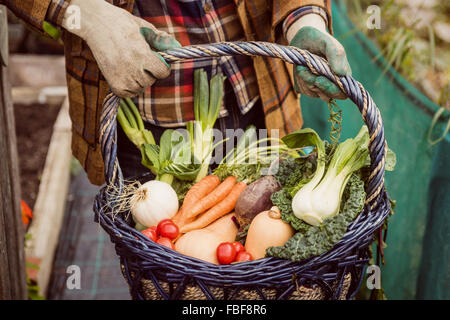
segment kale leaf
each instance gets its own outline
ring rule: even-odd
[[[285,191],[291,195],[295,195],[296,191],[302,186],[308,182],[313,175],[315,171],[315,154],[313,154],[307,158],[288,158],[279,162],[278,170],[273,175],[278,181]]]

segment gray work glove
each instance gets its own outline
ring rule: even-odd
[[[114,6],[103,0],[71,0],[71,6],[79,6],[79,27],[75,22],[73,16],[77,11],[67,10],[62,24],[65,29],[86,41],[93,54],[98,66],[113,92],[120,97],[133,97],[141,93],[158,79],[162,79],[170,75],[170,67],[156,51],[161,51],[177,47],[181,47],[180,43],[167,33],[156,29],[153,25],[140,18],[134,16],[125,10]]]
[[[344,47],[332,36],[328,33],[325,21],[318,14],[309,14],[297,20],[287,31],[286,36],[290,45],[324,57],[328,62],[332,70],[336,75],[341,76],[351,75],[351,69],[347,59]],[[299,66],[294,66],[294,72],[295,88],[297,92],[313,97],[319,97],[327,102],[332,98],[337,99],[347,99],[346,95],[340,90],[340,88],[324,76],[315,76],[307,67]]]

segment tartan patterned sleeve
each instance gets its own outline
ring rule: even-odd
[[[51,0],[51,1],[48,8],[46,16],[46,21],[47,21],[57,26],[61,26],[64,15],[67,8],[70,4],[70,0]]]
[[[65,11],[70,4],[70,0],[0,0],[0,4],[4,4],[10,10],[18,17],[36,29],[42,32],[43,30],[43,22],[46,21],[60,27]]]
[[[322,17],[324,20],[326,24],[328,29],[330,29],[329,26],[329,22],[327,13],[323,8],[315,6],[305,6],[295,10],[287,16],[283,23],[283,28],[282,26],[283,33],[286,39],[286,33],[290,26],[296,22],[299,19],[304,16],[308,14],[316,14]]]
[[[4,4],[12,12],[19,18],[23,20],[30,25],[38,30],[42,31],[42,25],[46,18],[46,14],[49,6],[52,0],[0,0],[0,4]]]

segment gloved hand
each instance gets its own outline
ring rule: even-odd
[[[286,37],[290,45],[324,57],[328,61],[332,71],[339,76],[351,75],[351,69],[347,59],[344,47],[332,36],[328,33],[325,21],[318,14],[308,14],[296,21],[286,32]],[[331,98],[338,99],[346,99],[346,95],[332,82],[327,78],[323,76],[315,76],[307,67],[297,66],[294,69],[295,90],[301,94],[305,94],[311,97],[319,97],[328,102]]]
[[[132,97],[137,95],[153,84],[156,80],[167,77],[170,73],[170,67],[159,54],[151,49],[162,51],[172,48],[181,47],[180,43],[167,33],[156,29],[153,25],[138,17],[134,16],[125,10],[114,6],[103,0],[71,0],[71,5],[79,6],[81,15],[79,20],[81,25],[78,29],[73,23],[73,12],[66,12],[62,24],[64,28],[86,41],[93,54],[102,73],[114,93],[120,97]]]

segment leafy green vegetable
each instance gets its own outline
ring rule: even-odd
[[[236,146],[235,151],[235,156],[243,151],[250,146],[253,142],[257,141],[257,135],[256,128],[254,125],[250,125],[245,131],[243,135],[240,138]]]
[[[194,182],[182,180],[175,178],[173,179],[172,186],[173,188],[177,194],[180,205],[184,200],[185,196],[188,191],[194,184]]]
[[[385,163],[385,170],[388,171],[394,171],[395,169],[397,158],[396,160],[396,155],[393,150],[392,151],[389,147],[386,154]],[[367,181],[368,179],[371,174],[370,164],[371,164],[370,154],[369,154],[366,159],[364,166],[360,170],[361,176],[363,181]]]
[[[357,215],[361,212],[365,201],[366,195],[364,191],[364,182],[369,173],[370,158],[367,156],[365,166],[352,174],[345,188],[340,205],[340,213],[332,218],[329,219],[319,226],[312,226],[300,219],[296,217],[292,209],[292,198],[295,194],[292,183],[296,181],[307,181],[315,172],[315,165],[311,165],[315,159],[313,154],[309,158],[303,159],[288,159],[281,162],[278,173],[274,175],[284,188],[271,196],[272,203],[280,209],[282,220],[288,223],[296,230],[296,234],[282,247],[272,247],[268,249],[267,256],[271,256],[298,261],[319,255],[331,249],[342,237],[345,233],[349,223],[355,219]],[[389,149],[386,158],[386,169],[393,169],[395,165],[395,153]],[[331,160],[334,150],[333,146],[324,140],[325,154],[325,158]]]
[[[285,192],[278,192],[277,196],[273,195],[273,201],[276,201],[282,213],[282,219],[286,222],[290,223],[298,232],[281,247],[271,247],[267,249],[267,256],[277,257],[294,261],[299,261],[319,255],[329,250],[344,236],[349,224],[359,215],[363,208],[366,196],[364,189],[364,183],[357,173],[353,173],[350,178],[343,194],[339,214],[327,220],[322,224],[318,226],[313,226],[309,225],[297,218],[289,207],[289,195]]]
[[[267,174],[269,169],[274,161],[278,161],[280,154],[284,154],[289,158],[298,158],[301,156],[294,150],[292,150],[284,144],[282,140],[274,138],[266,138],[257,140],[256,129],[254,126],[249,126],[237,142],[237,146],[226,155],[214,172],[221,179],[231,175],[236,177],[239,181],[243,181],[249,184],[260,178],[263,174]],[[272,145],[264,145],[268,142],[274,141],[277,143]]]
[[[324,155],[325,151],[325,146],[324,141],[320,139],[319,135],[313,129],[309,128],[303,128],[305,129],[298,130],[287,135],[282,138],[282,141],[290,148],[297,148],[307,146],[312,146],[310,145],[316,146],[318,153],[319,157]]]
[[[396,160],[396,155],[392,150],[388,148],[386,155],[385,166],[385,170],[388,171],[392,171],[395,169],[397,158]]]
[[[220,74],[214,75],[208,84],[207,73],[202,69],[198,69],[194,74],[194,107],[195,121],[188,123],[185,134],[171,129],[165,130],[161,137],[159,147],[155,142],[151,132],[145,129],[143,121],[136,106],[131,99],[122,99],[118,112],[118,120],[128,138],[140,149],[142,157],[141,163],[155,174],[157,180],[172,184],[174,179],[193,181],[198,181],[208,173],[209,164],[214,146],[212,145],[213,133],[212,129],[217,118],[223,97],[223,82],[225,77]]]
[[[284,159],[279,162],[279,166],[277,172],[273,174],[283,188],[292,196],[297,192],[298,188],[310,181],[311,178],[315,171],[315,159],[316,155],[314,153],[309,155],[309,157],[303,158],[290,158]]]
[[[122,128],[129,139],[132,142],[138,147],[141,152],[142,158],[141,163],[152,171],[156,176],[157,180],[166,182],[170,185],[173,181],[174,177],[184,180],[190,180],[194,179],[200,169],[199,165],[196,165],[190,151],[190,143],[188,137],[184,137],[176,131],[172,130],[166,130],[161,137],[159,147],[156,143],[152,134],[149,130],[145,129],[143,121],[136,106],[131,99],[126,98],[121,100],[117,118]]]
[[[262,168],[268,168],[260,164],[232,164],[222,163],[214,170],[214,174],[218,176],[222,180],[229,176],[235,176],[239,182],[244,181],[249,184],[255,181],[260,178],[262,174],[261,171]]]
[[[142,162],[143,165],[151,169],[153,173],[157,176],[156,179],[162,181],[172,184],[174,177],[181,180],[194,180],[200,170],[200,166],[196,164],[192,154],[190,151],[190,145],[189,140],[184,137],[178,131],[170,130],[171,129],[164,131],[164,132],[160,140],[160,146],[153,144],[144,144],[141,146]]]
[[[290,159],[281,160],[279,163],[278,171],[275,173],[273,175],[283,187],[288,188],[294,187],[300,180],[304,179],[305,159],[296,159],[288,158]],[[313,164],[309,163],[312,168]]]
[[[236,236],[235,241],[239,241],[240,242],[244,245],[245,245],[245,241],[247,236],[250,225],[251,224],[247,224],[245,225],[240,227]]]
[[[49,23],[45,21],[42,23],[42,27],[45,33],[46,33],[55,40],[59,40],[61,37],[61,32],[55,27]]]

